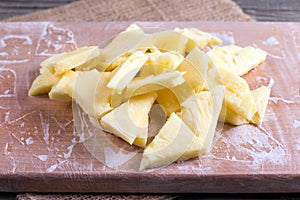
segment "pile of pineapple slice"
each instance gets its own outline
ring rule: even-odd
[[[251,91],[246,81],[241,77],[266,59],[267,53],[262,50],[249,46],[243,48],[235,45],[223,46],[217,46],[223,41],[209,34],[193,28],[177,29],[152,33],[145,33],[139,26],[132,24],[124,31],[119,34],[105,47],[101,49],[97,46],[82,47],[74,51],[56,55],[47,59],[40,64],[40,74],[33,82],[28,95],[35,95],[48,94],[50,99],[59,100],[69,100],[74,99],[89,116],[96,118],[103,129],[122,139],[131,145],[135,145],[144,149],[140,166],[140,170],[168,165],[174,162],[197,157],[211,150],[215,131],[218,121],[239,125],[247,123],[261,124],[267,105],[270,92],[270,88],[263,86]],[[148,138],[149,112],[154,104],[159,104],[168,117],[165,123],[151,142]],[[210,50],[204,52],[203,48],[210,46]]]

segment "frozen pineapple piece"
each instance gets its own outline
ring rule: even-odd
[[[256,105],[247,82],[245,80],[234,73],[224,68],[219,68],[218,71],[220,78],[215,79],[216,83],[223,84],[224,84],[225,88],[225,103],[226,109],[230,109],[238,114],[247,120],[250,120],[256,112],[257,110]]]
[[[148,115],[151,108],[157,96],[155,92],[133,97],[129,99],[129,100],[102,117],[101,124],[104,130],[108,131],[123,139],[130,144],[134,144],[141,147],[145,147],[147,142],[148,124]]]
[[[168,88],[174,95],[180,105],[180,116],[184,123],[197,135],[196,131],[197,129],[197,124],[195,124],[195,121],[197,121],[199,114],[199,112],[197,108],[197,102],[196,97],[193,90],[189,84],[189,83],[185,81],[181,84],[173,87]]]
[[[144,66],[141,69],[138,76],[141,77],[146,77],[152,75],[158,75],[155,73],[155,69],[157,66],[151,63],[147,62],[146,62]]]
[[[57,84],[61,78],[61,75],[57,75],[53,74],[46,68],[44,68],[43,71],[43,73],[38,76],[33,82],[30,89],[29,90],[28,94],[31,96],[45,94],[49,93],[53,86]]]
[[[224,87],[220,85],[213,87],[210,92],[203,92],[196,94],[197,102],[200,115],[199,124],[199,132],[200,132],[199,136],[203,141],[204,139],[204,144],[202,150],[206,152],[207,153],[210,151],[213,146],[213,139],[215,135],[215,132],[218,120],[221,110],[223,104],[224,96]]]
[[[140,166],[140,170],[164,166],[176,161],[181,158],[185,160],[194,157],[199,156],[200,152],[200,145],[192,145],[193,142],[198,140],[194,134],[184,122],[173,112],[159,132],[152,141],[144,150],[143,155]],[[202,141],[199,142],[201,145]]]
[[[219,85],[214,87],[211,91],[207,91],[201,92],[189,97],[182,105],[181,111],[179,115],[184,122],[188,125],[195,135],[205,142],[201,150],[207,152],[211,150],[214,135],[216,126],[223,102],[224,96],[224,90],[223,86]]]
[[[216,45],[221,44],[222,42],[219,38],[212,36],[212,35],[194,28],[187,28],[179,29],[181,28],[176,28],[175,31],[176,32],[180,33],[186,37],[188,38],[188,42],[186,46],[186,52],[188,52],[192,51],[195,47],[198,47],[202,49],[207,46]]]
[[[149,58],[146,64],[147,65],[144,65],[140,72],[140,76],[143,77],[151,75],[174,71],[176,70],[179,65],[183,60],[184,59],[183,56],[175,52],[156,52],[148,54]]]
[[[218,68],[222,67],[227,69],[231,71],[240,76],[241,76],[247,73],[252,69],[257,66],[264,61],[265,61],[267,54],[265,51],[249,46],[243,48],[235,45],[230,45],[228,46],[216,47],[209,51],[208,54],[211,59],[216,66]]]
[[[49,67],[53,63],[58,60],[62,59],[65,55],[67,53],[62,53],[60,54],[59,54],[49,57],[40,63],[41,68],[40,69],[40,74],[45,74],[43,73],[51,72],[53,74],[55,73],[54,69]]]
[[[186,58],[180,65],[177,69],[178,71],[185,72],[184,76],[185,80],[189,83],[196,93],[202,91],[206,85],[205,81],[208,68],[209,60],[208,56],[204,52],[200,50],[196,46],[186,57]]]
[[[109,65],[105,70],[106,71],[112,71],[124,63],[131,54],[132,53],[127,52],[129,53],[126,53],[118,58]]]
[[[261,87],[251,91],[252,94],[257,107],[257,111],[250,121],[251,121],[251,123],[259,125],[261,124],[267,107],[269,96],[270,98],[270,93],[271,91],[269,87],[263,86]]]
[[[164,31],[158,32],[151,34],[150,39],[147,41],[151,44],[159,49],[159,50],[164,52],[169,51],[175,51],[181,54],[181,55],[185,55],[185,51],[186,45],[188,41],[188,38],[183,35],[172,30],[170,31]]]
[[[97,68],[99,71],[103,71],[108,70],[111,68],[111,64],[117,61],[118,58],[126,53],[134,51],[143,48],[152,46],[151,42],[150,38],[149,40],[150,35],[144,33],[144,32],[141,28],[134,24],[132,24],[124,31],[120,33],[105,47],[101,50],[99,65]]]
[[[49,93],[49,97],[50,99],[59,100],[71,100],[72,98],[75,85],[77,76],[78,76],[78,72],[75,72],[71,70],[70,70],[66,72],[65,72],[63,76],[60,80],[56,85],[52,87],[51,91]]]
[[[173,112],[179,112],[181,108],[180,109],[180,104],[176,96],[171,90],[167,89],[157,90],[157,95],[158,95],[156,100],[162,108],[168,117]]]
[[[224,121],[233,125],[240,125],[250,123],[259,125],[262,123],[263,117],[265,113],[268,102],[268,101],[270,94],[270,88],[266,87],[267,86],[263,86],[261,87],[251,91],[251,93],[253,97],[256,104],[257,111],[249,121],[229,108],[223,108],[220,117],[220,119],[224,119],[221,121]]]
[[[41,64],[42,68],[46,66],[48,67],[50,71],[54,72],[56,74],[62,74],[67,71],[76,68],[83,68],[86,66],[91,65],[91,61],[99,56],[100,52],[99,48],[96,46],[90,46],[88,47],[82,47],[75,50],[67,53],[63,53],[47,59],[43,62]]]
[[[137,77],[130,82],[127,87],[126,93],[126,97],[130,97],[130,96],[143,94],[159,90],[166,88],[172,88],[185,82],[184,78],[182,77],[182,73],[175,71],[173,72],[169,72],[156,75],[153,75],[145,77]]]
[[[243,117],[232,110],[231,109],[224,106],[221,111],[219,118],[219,121],[225,122],[229,123],[233,125],[240,125],[249,123],[250,122]]]
[[[112,109],[109,102],[112,91],[111,89],[106,87],[110,77],[111,72],[100,72],[95,69],[94,70],[79,72],[78,74],[74,88],[73,97],[83,110],[84,112],[93,117],[100,118]]]
[[[184,161],[189,159],[198,157],[205,153],[205,149],[204,146],[205,142],[199,137],[194,137],[194,138],[189,148],[185,151],[184,152],[181,156],[181,157],[176,160],[178,161]]]
[[[179,84],[173,87],[165,88],[167,89],[158,90],[157,93],[158,94],[157,101],[161,106],[165,112],[168,116],[173,112],[179,112],[181,111],[185,114],[181,116],[183,121],[191,128],[195,127],[193,126],[194,120],[195,119],[197,118],[199,114],[197,108],[197,101],[193,90],[187,82],[183,82],[182,84]]]
[[[149,57],[140,51],[136,51],[136,52],[129,56],[126,60],[117,70],[112,77],[107,86],[108,87],[114,90],[118,93],[122,93],[121,92],[136,75],[142,67]]]

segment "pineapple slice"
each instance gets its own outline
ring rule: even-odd
[[[42,68],[48,67],[50,71],[55,73],[56,74],[62,74],[67,71],[72,69],[77,68],[83,69],[88,66],[88,69],[91,69],[91,63],[94,59],[98,57],[100,53],[99,48],[96,46],[91,46],[87,47],[82,47],[75,50],[67,53],[63,53],[49,58],[45,60],[45,61],[41,63]]]
[[[224,87],[220,85],[216,86],[216,87],[212,88],[210,92],[204,92],[196,94],[200,116],[199,123],[199,132],[200,132],[199,136],[203,141],[204,139],[204,143],[202,151],[209,152],[213,146],[213,139],[215,134],[215,130],[217,126],[218,120],[221,110],[223,103],[225,93],[224,92]]]
[[[245,119],[245,118],[229,108],[223,108],[219,119],[224,119],[221,121],[224,121],[233,125],[240,125],[244,124],[251,123],[259,125],[262,123],[262,120],[265,113],[268,102],[268,101],[270,94],[270,88],[265,86],[261,87],[251,91],[251,93],[253,97],[256,104],[257,111],[250,120]]]
[[[186,60],[183,61],[177,69],[179,70],[177,71],[185,72],[184,76],[185,80],[189,83],[196,93],[197,93],[203,90],[206,84],[205,85],[206,76],[208,68],[209,60],[208,56],[204,52],[200,50],[196,47],[186,56]]]
[[[122,91],[135,76],[142,67],[149,57],[143,53],[144,52],[138,51],[128,57],[124,63],[119,67],[107,85],[107,87],[117,91],[117,93],[121,93]]]
[[[48,58],[41,63],[40,74],[33,83],[29,91],[29,95],[37,95],[49,93],[53,86],[57,84],[64,75],[64,73],[68,71],[77,67],[83,69],[89,65],[89,70],[93,66],[92,62],[98,57],[99,53],[99,48],[95,46],[91,46],[89,47],[82,47],[75,50],[71,52],[59,54]]]
[[[188,42],[186,46],[186,52],[190,52],[191,51],[196,47],[198,47],[202,49],[207,46],[216,45],[221,44],[222,42],[220,39],[213,36],[207,33],[194,28],[187,28],[181,29],[177,28],[176,27],[175,32],[181,33],[183,35],[188,38]]]
[[[176,160],[179,161],[184,161],[189,159],[198,157],[205,153],[205,147],[204,149],[205,142],[201,139],[203,138],[198,137],[194,137],[192,142],[191,143],[191,144],[187,150],[183,151],[183,154]]]
[[[249,121],[245,119],[245,118],[238,114],[234,111],[231,109],[224,106],[224,108],[223,106],[219,117],[219,121],[220,121],[232,124],[233,125],[240,125],[249,123]]]
[[[155,92],[133,97],[101,118],[101,124],[104,130],[108,131],[123,139],[130,144],[134,144],[141,147],[145,147],[147,142],[148,124],[148,115],[153,104],[157,96],[158,95]]]
[[[59,60],[63,59],[66,53],[60,53],[62,54],[58,54],[50,57],[41,62],[40,65],[41,67],[39,71],[40,71],[40,74],[44,74],[48,72],[50,72],[54,74],[55,73],[54,69],[49,67],[50,66],[58,60]]]
[[[259,125],[262,123],[263,117],[265,113],[267,107],[269,96],[270,98],[270,93],[271,91],[269,87],[263,86],[261,87],[256,89],[252,91],[251,92],[253,96],[255,103],[256,101],[257,111],[250,121],[251,121],[251,123]]]
[[[112,93],[111,89],[106,87],[110,77],[111,72],[100,72],[95,69],[89,71],[79,72],[76,81],[73,94],[73,97],[83,110],[84,112],[93,117],[100,118],[112,109],[110,106],[109,100]]]
[[[168,117],[173,112],[179,112],[181,109],[180,104],[176,96],[171,90],[167,89],[157,90],[157,95],[158,95],[156,100],[162,108]]]
[[[124,63],[131,54],[132,53],[125,53],[125,54],[121,56],[118,58],[105,69],[105,71],[112,71]]]
[[[78,76],[78,72],[75,72],[71,70],[70,70],[66,72],[65,73],[58,83],[53,87],[49,93],[49,97],[50,99],[59,100],[71,100],[72,98],[75,85],[77,76]]]
[[[199,140],[184,122],[173,112],[159,132],[148,146],[144,150],[143,155],[140,166],[140,170],[146,170],[144,169],[159,167],[164,166],[181,159],[187,159],[195,157],[200,155],[200,148],[203,141],[199,141]],[[192,145],[195,141],[196,144]]]
[[[215,81],[222,85],[223,83],[225,87],[225,102],[226,110],[230,109],[238,114],[247,120],[250,120],[256,112],[257,110],[256,105],[246,80],[245,80],[234,73],[224,68],[219,68],[218,71],[220,78],[221,79],[215,79]]]
[[[47,68],[43,68],[42,73],[34,80],[28,93],[31,96],[40,95],[49,93],[53,86],[57,84],[61,78],[61,75],[56,75],[51,73]]]
[[[192,120],[197,118],[199,114],[197,108],[197,101],[193,90],[188,83],[186,81],[181,84],[161,90],[157,91],[158,95],[157,101],[162,107],[165,111],[167,115],[169,115],[173,112],[177,112],[181,111],[185,114],[183,116],[182,114],[182,119],[188,126],[194,130],[194,120]]]
[[[160,52],[156,52],[149,55],[149,60],[151,64],[153,64],[155,72],[155,74],[163,73],[172,71],[176,70],[176,69],[183,60],[184,59],[183,56],[173,51],[174,52],[163,52],[165,53]]]
[[[181,34],[174,31],[160,31],[162,32],[158,32],[151,34],[151,36],[149,40],[150,44],[151,44],[158,48],[159,50],[164,52],[175,51],[181,54],[181,55],[185,55],[185,51],[186,45],[188,41],[188,38]]]
[[[204,145],[201,150],[207,152],[211,150],[215,130],[220,112],[222,107],[224,96],[224,87],[220,85],[215,87],[210,91],[206,91],[198,93],[193,96],[191,96],[185,101],[180,105],[182,105],[181,112],[178,114],[182,120],[186,123],[196,136],[200,138],[203,141],[205,141]]]
[[[172,88],[185,82],[184,78],[182,77],[182,73],[178,72],[179,71],[175,71],[173,72],[169,72],[156,75],[146,76],[148,77],[138,77],[132,80],[127,86],[126,93],[126,97],[129,97],[133,95],[138,95],[147,93],[167,88]]]
[[[183,60],[184,59],[182,56],[175,52],[155,52],[148,54],[149,58],[146,64],[142,68],[139,75],[142,77],[145,77],[151,75],[156,75],[162,73],[164,73],[176,70],[179,65]]]
[[[216,47],[214,48],[208,52],[208,54],[211,59],[216,66],[218,68],[222,67],[228,69],[228,70],[233,72],[238,75],[241,76],[245,74],[255,67],[256,67],[261,63],[266,60],[267,53],[265,51],[249,46],[243,48],[235,45],[228,45],[230,46]]]
[[[153,45],[150,42],[152,41],[149,39],[150,35],[144,33],[144,32],[141,28],[134,24],[132,24],[124,31],[118,34],[106,47],[101,50],[100,60],[99,61],[99,66],[96,68],[100,71],[111,70],[111,64],[117,61],[116,59],[120,58],[120,56],[122,56],[126,53],[134,51],[138,49],[148,47]]]

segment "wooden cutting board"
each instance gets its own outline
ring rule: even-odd
[[[149,22],[137,23],[143,27],[173,28],[178,27],[194,27],[214,34],[223,40],[224,44],[251,45],[261,48],[269,53],[266,62],[245,76],[253,90],[262,85],[273,85],[270,100],[262,126],[245,125],[236,127],[226,125],[218,137],[212,152],[202,158],[174,164],[165,168],[144,172],[129,172],[111,169],[94,158],[79,141],[80,139],[74,130],[72,118],[72,104],[67,102],[50,101],[47,96],[29,97],[27,93],[34,78],[38,75],[39,63],[49,56],[74,49],[78,47],[90,45],[97,45],[106,39],[126,28],[130,24],[117,22],[109,23],[36,23],[0,23],[0,164],[0,191],[21,192],[123,192],[146,193],[221,192],[300,192],[300,160],[297,156],[300,152],[300,23],[290,23],[182,22]]]

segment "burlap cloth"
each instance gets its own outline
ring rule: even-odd
[[[143,21],[249,21],[253,20],[250,16],[246,15],[233,1],[229,0],[81,0],[61,7],[37,12],[25,15],[12,17],[4,21],[132,21],[136,20]]]
[[[4,21],[70,21],[68,22],[75,21],[254,21],[251,17],[247,15],[231,0],[80,0],[60,7],[19,16],[17,16],[3,20]],[[152,195],[148,194],[136,195],[131,194],[121,195],[99,194],[36,194],[28,193],[18,195],[18,199],[26,200],[55,199],[145,199],[149,200],[156,199],[173,199],[177,197],[174,195]]]

